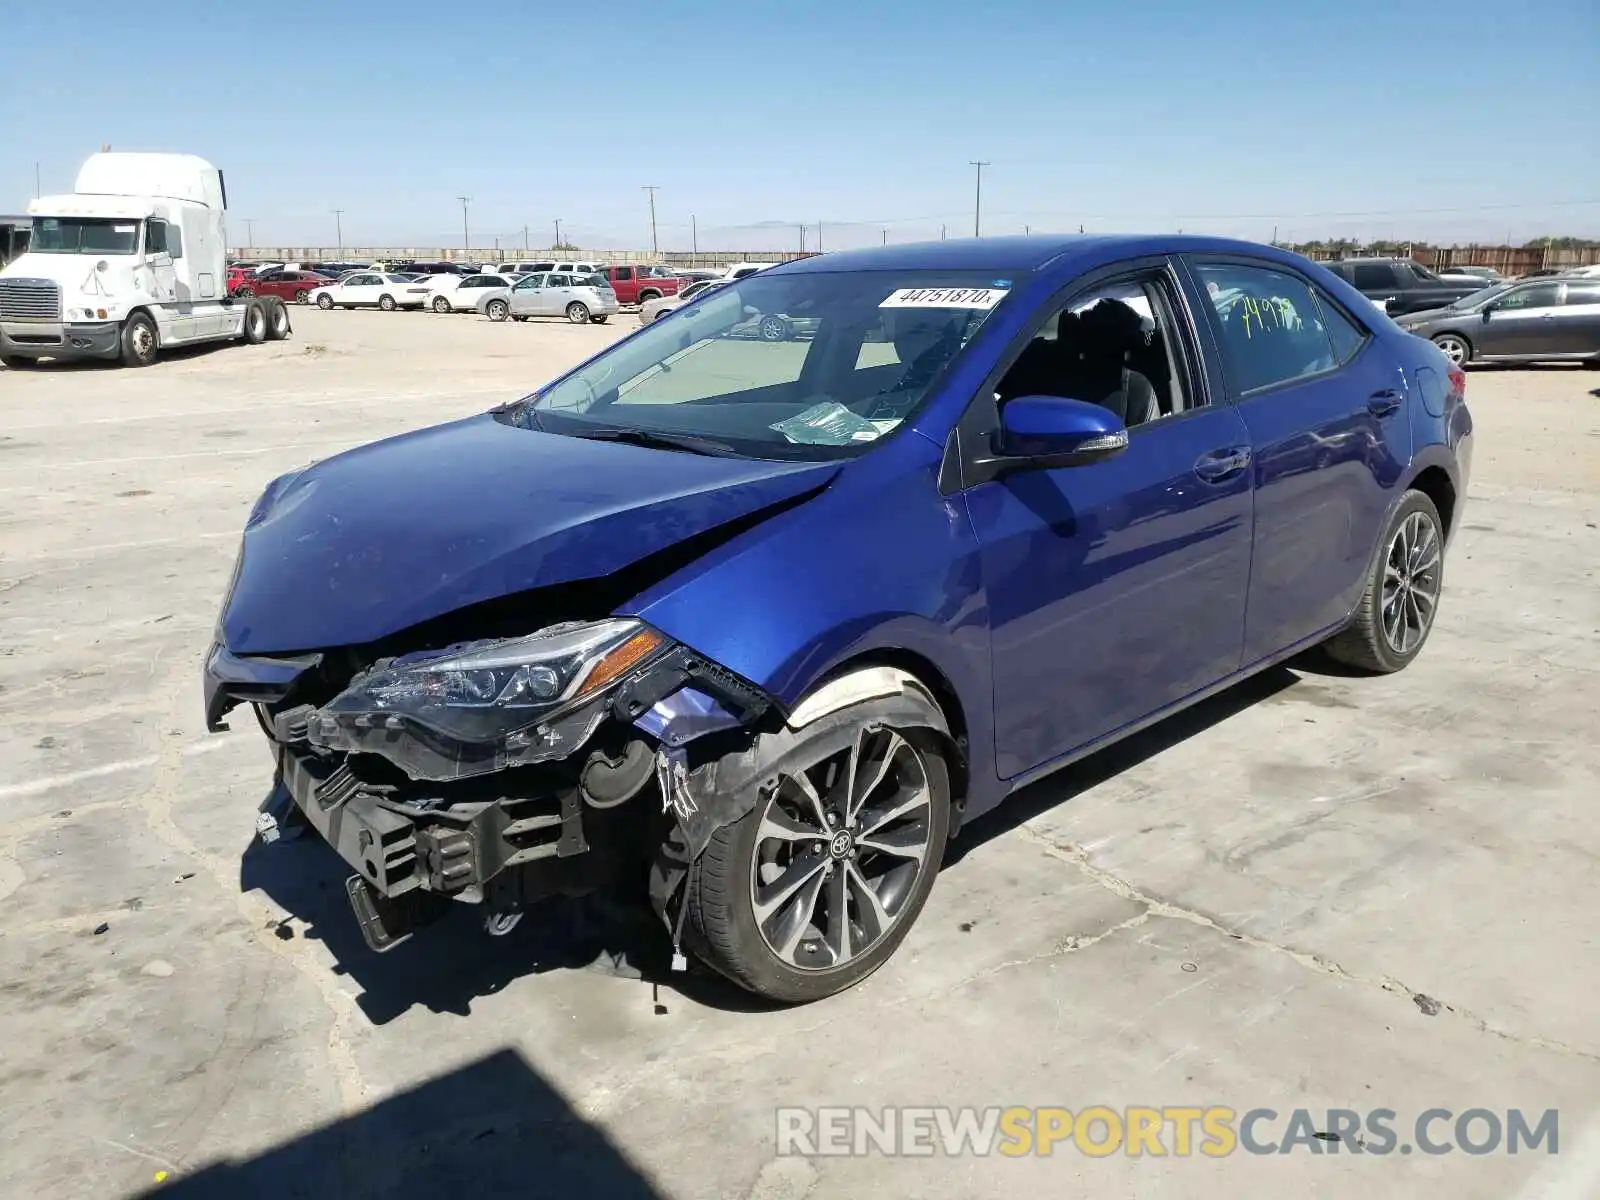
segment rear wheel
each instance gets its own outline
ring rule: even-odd
[[[156,359],[159,347],[157,330],[150,317],[142,313],[136,313],[127,319],[123,326],[120,337],[119,358],[123,366],[140,367],[151,365]]]
[[[434,298],[431,306],[434,312],[443,314],[451,312],[451,305],[448,299],[442,296]]]
[[[311,292],[308,288],[296,292],[295,297],[296,302],[303,305],[310,303]]]
[[[490,321],[501,322],[506,320],[509,314],[509,307],[507,302],[500,299],[490,301],[486,306],[485,312]]]
[[[603,314],[592,315],[591,319],[592,323],[601,325],[605,324],[608,319],[608,315]]]
[[[591,318],[590,311],[583,303],[574,301],[566,308],[566,315],[569,321],[576,325],[581,325],[589,322]]]
[[[652,300],[659,299],[662,293],[654,289],[645,289],[639,293],[637,303],[642,304],[647,303]]]
[[[265,308],[261,302],[254,300],[247,303],[243,324],[242,337],[247,344],[256,345],[263,343],[267,336],[267,322]]]
[[[325,293],[318,296],[316,302],[317,306],[324,310],[331,310],[335,307],[335,303],[331,295]]]
[[[1450,360],[1455,365],[1462,365],[1470,361],[1472,354],[1471,344],[1461,335],[1453,333],[1443,333],[1432,337],[1432,341]]]
[[[266,306],[266,339],[272,341],[279,341],[287,339],[291,332],[291,323],[287,307],[273,298],[264,302]]]
[[[242,285],[235,289],[233,294],[237,297],[243,297],[247,298],[255,295],[254,289],[248,285]]]
[[[1387,529],[1381,550],[1362,599],[1348,627],[1325,643],[1325,650],[1333,659],[1369,671],[1388,674],[1404,668],[1419,654],[1431,631],[1442,588],[1444,529],[1435,504],[1425,493],[1414,490],[1405,493]]]
[[[396,302],[392,296],[388,294],[383,294],[378,301],[378,307],[384,311],[394,311],[397,307]]]
[[[756,994],[789,1003],[816,1000],[854,985],[885,962],[905,937],[934,884],[948,835],[951,791],[940,738],[922,729],[898,730],[882,724],[874,701],[849,709],[853,721],[817,734],[811,746],[785,756],[787,764],[763,790],[750,814],[716,831],[696,865],[687,897],[689,928],[696,951],[720,972]]]
[[[790,335],[790,324],[785,318],[775,315],[769,315],[762,319],[759,326],[759,336],[763,341],[772,342],[780,342],[788,339]]]
[[[6,355],[0,355],[0,365],[10,370],[24,370],[33,367],[37,360],[20,356]]]

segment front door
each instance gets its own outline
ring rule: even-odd
[[[382,281],[381,276],[369,272],[352,277],[339,287],[336,298],[339,303],[345,305],[376,304]]]
[[[511,290],[508,300],[511,313],[518,316],[530,316],[539,314],[545,276],[541,274],[524,276]]]
[[[1223,353],[1230,388],[1248,430],[1254,459],[1256,521],[1244,650],[1245,664],[1257,662],[1330,628],[1349,615],[1362,594],[1392,500],[1411,451],[1405,374],[1353,315],[1299,275],[1275,264],[1231,258],[1193,260],[1194,275],[1213,303],[1204,307]]]
[[[1243,421],[1229,405],[1211,406],[1182,312],[1185,304],[1169,264],[1157,263],[1144,271],[1094,285],[1041,313],[1041,325],[995,389],[1000,404],[1022,394],[1050,394],[1101,403],[1122,415],[1131,433],[1128,447],[1119,457],[1081,468],[1021,472],[968,489],[965,500],[978,539],[990,613],[997,761],[1001,777],[1011,778],[1114,733],[1231,674],[1240,665],[1252,522],[1248,437]]]

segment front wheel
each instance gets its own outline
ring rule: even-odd
[[[332,297],[327,294],[322,294],[317,297],[316,303],[319,308],[326,311],[331,310],[335,307],[335,303]]]
[[[1445,353],[1453,365],[1462,366],[1471,359],[1472,351],[1470,343],[1462,336],[1452,333],[1444,333],[1435,336],[1431,339],[1438,348]]]
[[[385,294],[379,298],[378,307],[385,312],[394,311],[397,307],[396,302],[391,295]]]
[[[588,323],[591,318],[589,309],[582,302],[573,302],[566,308],[566,315],[569,321],[577,326]]]
[[[640,292],[637,298],[637,303],[641,305],[660,298],[661,294],[659,291],[652,289],[647,289]]]
[[[790,324],[785,318],[775,315],[768,315],[761,320],[759,327],[759,335],[762,340],[768,342],[780,342],[788,339],[790,335]]]
[[[143,313],[136,313],[125,322],[120,336],[119,359],[124,366],[141,367],[151,365],[156,359],[159,346],[157,331],[152,319]]]
[[[881,723],[873,701],[849,709],[853,720],[834,724],[785,757],[785,765],[763,789],[750,813],[715,832],[690,877],[688,918],[694,948],[713,968],[754,993],[783,1002],[813,1001],[853,986],[883,964],[903,941],[933,886],[948,837],[951,797],[943,746],[938,736],[922,729],[898,730]]]
[[[595,324],[602,325],[606,323],[608,319],[608,315],[604,314],[596,314],[589,319]]]
[[[20,356],[6,355],[0,355],[0,365],[7,369],[17,371],[29,369],[36,365],[37,360]]]
[[[301,290],[295,293],[295,301],[302,305],[310,304],[311,290]]]
[[[506,301],[497,299],[491,301],[486,305],[485,312],[490,321],[501,322],[506,320],[509,314],[509,307]]]
[[[1349,626],[1323,645],[1329,656],[1340,662],[1376,673],[1391,673],[1404,668],[1419,654],[1432,628],[1442,589],[1444,530],[1437,508],[1427,495],[1414,489],[1405,493],[1387,529],[1366,590]]]
[[[440,296],[433,299],[431,307],[435,313],[445,314],[451,312],[451,305],[447,298]]]

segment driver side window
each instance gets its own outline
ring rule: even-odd
[[[1559,303],[1559,286],[1552,284],[1540,284],[1506,293],[1495,302],[1495,308],[1499,310],[1516,310],[1520,309],[1554,307]]]
[[[997,385],[996,398],[1002,404],[1021,395],[1050,395],[1098,404],[1112,411],[1131,429],[1187,410],[1196,403],[1187,394],[1180,358],[1182,344],[1165,287],[1156,275],[1103,285],[1076,297],[1050,314]]]

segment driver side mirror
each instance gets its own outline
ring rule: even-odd
[[[1030,395],[1013,398],[1001,407],[1000,427],[995,436],[994,454],[975,463],[986,480],[1021,470],[1069,468],[1088,465],[1120,455],[1128,446],[1128,432],[1121,418],[1103,406],[1069,398],[1044,395]]]
[[[161,251],[146,255],[146,261],[148,265],[159,267],[173,266],[173,259],[171,254],[165,251]]]

